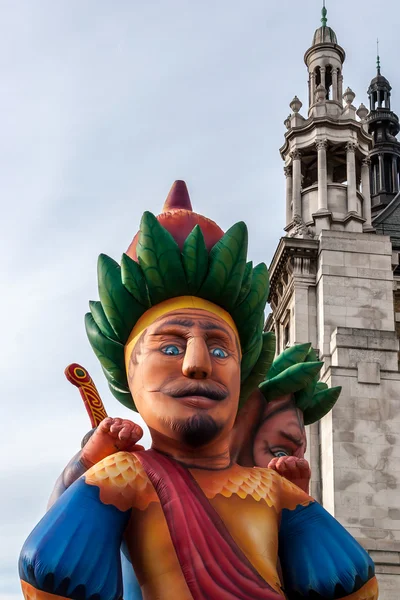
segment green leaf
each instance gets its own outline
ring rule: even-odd
[[[253,337],[255,329],[259,326],[260,315],[264,313],[265,306],[267,301],[269,290],[269,277],[267,268],[264,263],[261,263],[253,269],[253,272],[250,291],[240,305],[233,307],[232,316],[241,334],[241,340],[244,345]]]
[[[260,384],[259,388],[263,394],[267,401],[269,401],[275,398],[289,394],[294,393],[303,388],[315,377],[323,366],[323,362],[304,362],[302,363],[293,365],[281,372],[273,378],[266,381]]]
[[[118,389],[116,389],[109,381],[109,388],[112,393],[117,400],[122,404],[128,408],[137,412],[137,410],[130,392],[125,392],[127,393],[122,392]]]
[[[262,349],[262,330],[255,334],[250,344],[246,350],[242,357],[241,366],[241,380],[245,381],[250,374],[252,370],[258,359]]]
[[[100,330],[103,335],[115,341],[119,341],[118,340],[115,333],[109,323],[102,307],[101,302],[97,301],[90,301],[89,305],[91,313],[96,324]]]
[[[306,344],[297,344],[290,347],[284,350],[281,354],[277,356],[267,374],[267,380],[271,379],[275,377],[286,369],[294,365],[304,362],[312,344],[308,343]]]
[[[87,334],[91,345],[104,370],[115,380],[122,389],[129,389],[126,375],[124,359],[124,346],[117,342],[111,340],[103,335],[94,320],[92,314],[88,313],[85,316],[85,325]]]
[[[326,389],[315,394],[312,399],[310,406],[303,411],[305,425],[308,425],[319,420],[327,414],[332,409],[339,397],[342,388],[340,386]]]
[[[251,287],[253,272],[253,265],[252,261],[246,262],[246,264],[241,287],[237,300],[236,305],[240,305],[241,303],[247,296],[250,291]]]
[[[308,362],[313,362],[318,361],[318,357],[316,352],[313,347],[310,347],[305,360]]]
[[[205,280],[200,290],[201,296],[221,306],[229,311],[235,304],[238,298],[246,265],[247,246],[248,242],[247,237],[247,228],[244,222],[239,222],[232,226],[215,245],[210,252],[210,263],[208,272]]]
[[[318,381],[319,373],[314,379],[307,384],[304,388],[295,393],[295,399],[297,407],[301,410],[308,405],[315,392],[315,389]],[[311,346],[305,358],[305,362],[316,362],[318,359],[317,355],[314,349]]]
[[[121,279],[121,269],[117,262],[102,253],[98,260],[98,283],[100,300],[105,314],[109,323],[120,341],[124,344],[128,338],[134,325],[145,311],[145,307],[137,302],[124,286]]]
[[[259,385],[263,381],[268,370],[273,360],[275,354],[276,342],[275,334],[272,332],[267,332],[262,334],[262,348],[258,359],[249,375],[242,383],[239,404],[239,408],[242,406],[251,394]]]
[[[123,285],[134,298],[138,302],[147,309],[151,307],[151,305],[145,279],[139,264],[132,259],[126,254],[124,253],[121,260],[121,277]]]
[[[186,239],[184,243],[182,254],[183,267],[184,267],[188,289],[190,295],[196,295],[198,292],[207,274],[209,258],[202,231],[199,225],[196,225],[192,231]]]
[[[107,371],[101,364],[103,372],[109,384],[113,386],[116,390],[122,393],[128,393],[129,389],[128,385],[129,384],[125,385],[115,379],[109,371]],[[124,366],[125,368],[125,363]]]
[[[316,383],[315,393],[328,389],[328,385],[327,384],[320,381]]]
[[[146,211],[143,215],[141,222],[139,239],[137,247],[138,260],[144,274],[152,306],[168,299],[188,294],[188,288],[179,248],[172,236],[158,221],[152,213]]]

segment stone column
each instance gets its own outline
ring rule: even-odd
[[[311,72],[309,82],[310,80],[310,106],[314,104],[315,102],[315,72]]]
[[[286,178],[286,225],[290,224],[293,216],[292,203],[293,186],[292,171],[292,166],[284,166],[284,171]]]
[[[292,217],[298,216],[302,217],[301,210],[301,154],[299,150],[295,150],[291,153],[292,163],[292,178],[293,176],[292,185]]]
[[[370,111],[374,110],[374,95],[372,92],[370,95]]]
[[[366,225],[371,225],[371,203],[370,180],[370,160],[366,157],[362,162],[361,172],[362,192],[364,200],[363,209],[363,216],[366,220]]]
[[[338,68],[332,68],[332,99],[335,101],[339,100],[338,99]]]
[[[392,186],[393,192],[397,192],[399,190],[398,179],[398,171],[397,156],[393,156],[392,159],[392,182],[393,182]]]
[[[372,173],[374,185],[373,184],[372,192],[375,196],[379,191],[379,172],[378,163],[375,161],[372,168]]]
[[[326,156],[327,140],[316,140],[316,146],[318,154],[318,210],[327,210],[328,208],[327,171],[327,160]]]
[[[383,153],[379,153],[378,157],[379,169],[379,191],[384,191],[385,189],[385,183],[384,162],[384,157]]]
[[[321,80],[321,84],[326,90],[326,67],[322,66],[320,68]]]
[[[346,146],[347,174],[347,204],[348,212],[357,212],[357,201],[356,178],[355,153],[356,144],[353,142],[348,142]]]
[[[343,91],[343,75],[340,74],[339,77],[339,101],[342,105]]]

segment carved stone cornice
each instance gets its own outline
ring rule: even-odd
[[[314,131],[316,136],[320,130],[325,126],[325,131],[328,131],[328,137],[332,137],[338,131],[346,130],[353,132],[357,138],[359,145],[369,147],[372,143],[372,137],[364,128],[361,122],[354,119],[348,118],[335,119],[328,115],[318,117],[311,117],[305,120],[302,125],[292,128],[285,133],[285,140],[283,145],[279,150],[283,161],[288,155],[290,146],[297,140],[301,138],[303,140],[307,135],[311,138]]]
[[[316,281],[316,271],[319,241],[315,239],[304,239],[284,237],[280,241],[269,268],[270,276],[270,293],[269,300],[272,304],[272,308],[275,309],[285,295],[285,291],[292,287],[294,281],[296,283],[304,282],[304,284],[313,285]]]

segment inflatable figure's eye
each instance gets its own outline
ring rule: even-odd
[[[215,357],[220,358],[225,358],[228,356],[227,352],[220,348],[215,348],[211,350],[211,354]]]
[[[285,451],[281,449],[274,451],[271,453],[276,457],[290,456],[290,453]]]
[[[181,350],[175,345],[168,345],[162,349],[162,352],[167,355],[174,356],[181,354]]]

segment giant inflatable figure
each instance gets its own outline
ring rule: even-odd
[[[120,545],[125,542],[144,599],[244,599],[324,599],[375,600],[378,595],[373,563],[366,552],[326,511],[303,490],[271,468],[239,465],[230,449],[238,408],[245,410],[248,399],[261,394],[268,402],[261,405],[252,457],[258,463],[257,436],[266,437],[266,422],[281,433],[281,426],[267,410],[274,400],[280,403],[274,414],[300,410],[305,424],[309,414],[325,410],[338,391],[323,389],[317,382],[321,365],[307,348],[303,360],[273,369],[272,335],[263,332],[264,310],[268,295],[267,267],[246,262],[247,229],[239,222],[224,234],[216,224],[192,212],[184,182],[174,184],[162,215],[158,219],[148,212],[143,215],[140,230],[119,265],[106,256],[100,256],[98,273],[100,302],[91,303],[91,313],[86,316],[87,335],[102,365],[112,393],[125,405],[137,409],[150,429],[152,450],[131,450],[141,432],[129,430],[129,441],[118,423],[97,430],[83,450],[95,447],[100,434],[105,440],[119,428],[117,448],[124,449],[99,460],[76,481],[56,501],[28,538],[21,553],[20,572],[24,597],[31,600],[120,600],[122,596]]]
[[[270,381],[265,394],[253,392],[236,420],[230,447],[231,457],[239,453],[238,462],[246,466],[262,466],[272,468],[308,493],[311,473],[308,463],[304,458],[307,442],[304,424],[314,422],[326,414],[337,400],[341,387],[328,390],[326,385],[321,383],[306,385],[302,378],[302,367],[292,368],[304,361],[316,360],[316,355],[308,343],[285,350],[270,366],[266,379]],[[86,434],[82,442],[83,450],[77,453],[65,468],[57,481],[50,500],[50,507],[60,495],[93,464],[121,449],[135,451],[144,448],[136,444],[141,431],[134,422],[123,419],[113,419],[109,418],[95,385],[87,371],[79,365],[73,363],[65,371],[67,379],[79,389],[94,429]],[[139,584],[134,574],[125,545],[121,556],[124,600],[142,600]],[[293,394],[280,395],[286,378],[290,389],[294,389],[293,378],[297,391]],[[270,341],[272,350],[273,336],[268,335]],[[305,406],[305,416],[299,405]]]

